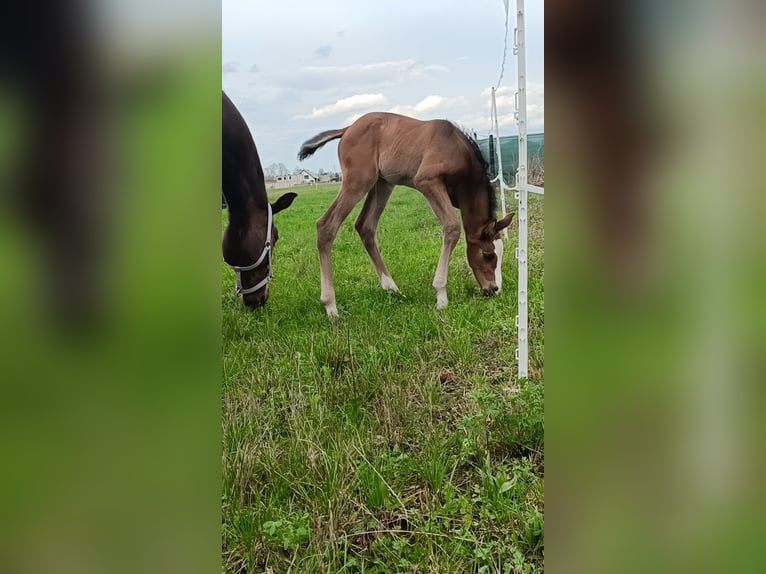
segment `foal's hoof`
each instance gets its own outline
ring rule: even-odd
[[[331,305],[326,307],[326,311],[329,321],[333,321],[338,318],[338,313],[336,305]]]
[[[437,299],[436,308],[438,310],[440,310],[446,308],[448,304],[448,300],[446,299]]]
[[[380,281],[382,287],[384,291],[392,292],[398,294],[399,290],[397,286],[391,277],[383,276]]]

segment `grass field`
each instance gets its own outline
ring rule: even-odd
[[[339,184],[301,188],[291,208],[275,217],[280,237],[274,257],[275,274],[267,307],[255,312],[246,311],[234,292],[234,273],[224,265],[222,292],[223,322],[223,567],[225,572],[440,572],[542,572],[544,535],[543,382],[543,200],[530,198],[530,380],[517,382],[515,360],[516,260],[512,257],[516,236],[513,225],[503,264],[504,289],[491,300],[482,296],[466,262],[463,238],[452,256],[448,283],[449,307],[437,313],[431,285],[441,243],[440,226],[423,197],[414,190],[398,187],[380,221],[379,242],[382,254],[402,296],[383,292],[353,225],[359,205],[340,229],[332,254],[340,319],[331,326],[319,301],[319,276],[315,221],[333,201]],[[269,193],[272,201],[286,190]]]

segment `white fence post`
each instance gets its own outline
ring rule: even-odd
[[[518,171],[516,181],[516,196],[518,200],[518,246],[516,253],[518,264],[518,313],[516,317],[518,344],[516,355],[518,367],[518,378],[527,378],[529,358],[528,341],[528,215],[527,128],[527,107],[525,45],[524,10],[524,0],[516,0],[517,18],[514,52],[517,56],[518,80],[518,92],[516,116],[518,127]]]

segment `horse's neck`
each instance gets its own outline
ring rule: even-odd
[[[458,206],[461,212],[461,217],[464,230],[467,236],[476,234],[487,224],[489,220],[487,216],[488,210],[488,206],[485,199],[474,196],[461,195],[458,202]]]
[[[268,199],[265,195],[262,197],[249,197],[238,194],[233,198],[226,197],[228,208],[230,225],[241,227],[247,227],[257,214],[262,211],[266,212]]]

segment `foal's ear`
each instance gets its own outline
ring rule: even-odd
[[[511,213],[499,221],[493,220],[486,224],[482,230],[481,234],[483,238],[491,239],[495,239],[498,233],[510,225],[514,215],[515,214]]]
[[[293,192],[289,192],[279,197],[272,205],[272,213],[275,214],[286,209],[291,205],[293,201],[297,196],[297,194]]]
[[[495,233],[494,229],[496,222],[495,220],[491,220],[482,228],[481,233],[481,239],[488,239],[494,237]]]
[[[511,213],[499,221],[495,223],[495,232],[498,233],[510,225],[512,221],[515,214]]]

